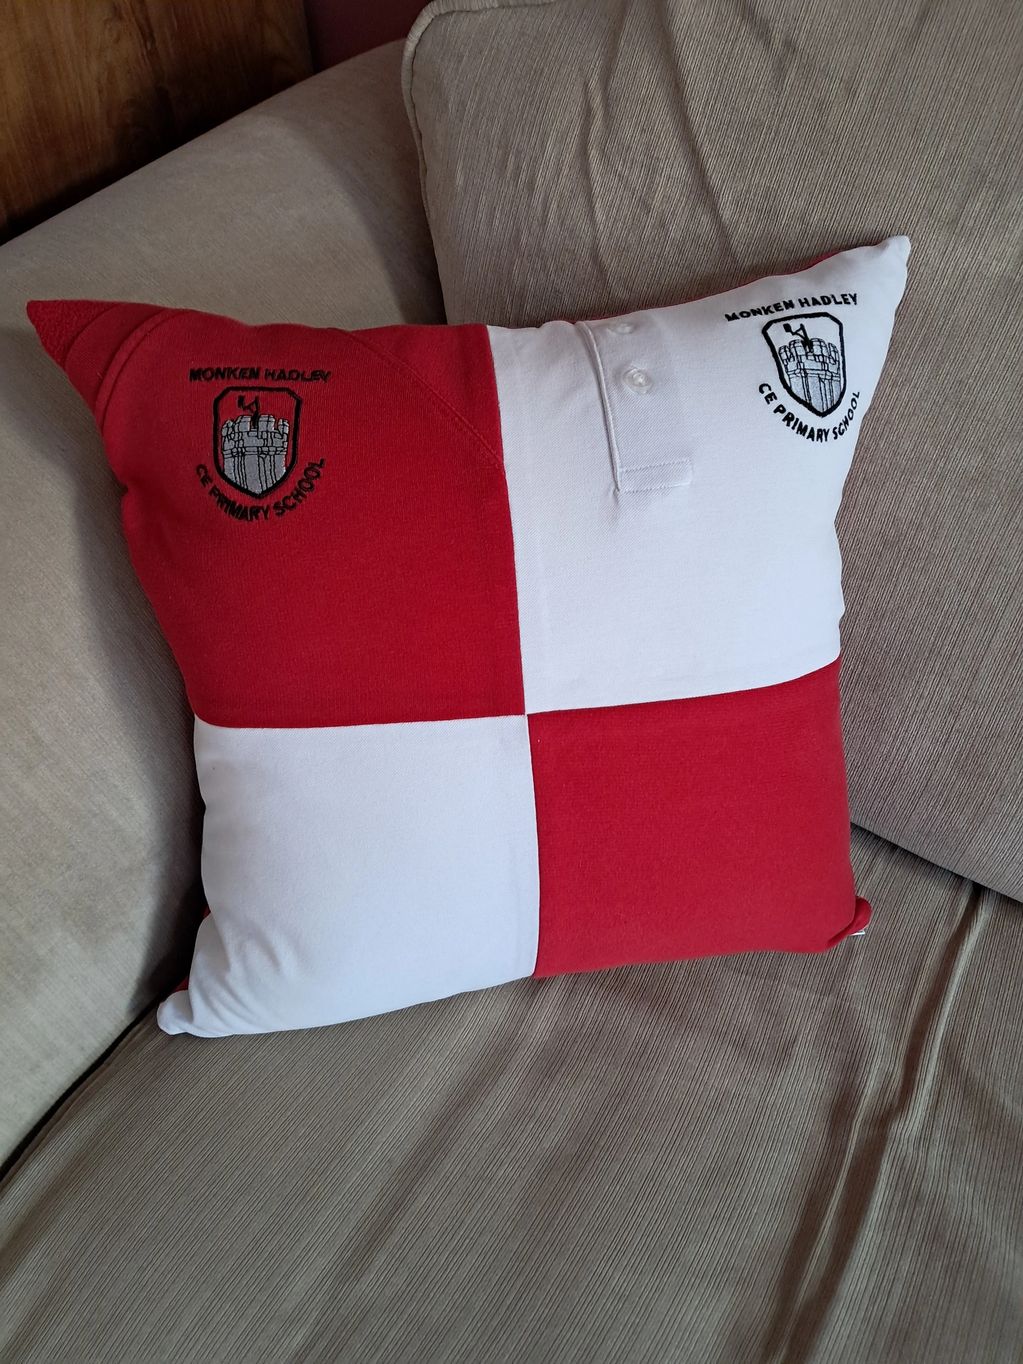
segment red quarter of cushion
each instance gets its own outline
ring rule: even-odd
[[[31,320],[97,412],[112,467],[126,486],[122,510],[131,555],[183,674],[193,710],[211,724],[248,727],[319,726],[467,718],[523,712],[513,547],[491,354],[484,327],[387,328],[357,333],[284,325],[254,329],[225,318],[132,305],[33,304]],[[216,471],[217,412],[233,412],[236,398],[260,387],[292,398],[265,397],[263,402],[290,404],[295,469],[263,498],[227,497]],[[118,382],[130,355],[130,381]],[[259,366],[258,380],[236,376]]]
[[[849,824],[838,698],[839,663],[790,682],[748,691],[669,702],[533,714],[529,720],[537,820],[541,912],[537,976],[620,965],[768,948],[798,951],[824,949],[867,923],[870,907],[855,895],[848,854]]]

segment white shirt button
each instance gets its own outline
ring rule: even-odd
[[[650,375],[644,370],[634,366],[625,370],[622,377],[625,384],[634,391],[638,393],[646,393],[650,391],[653,382]]]
[[[636,328],[636,324],[627,320],[618,320],[609,324],[609,330],[613,333],[621,335],[631,334]]]

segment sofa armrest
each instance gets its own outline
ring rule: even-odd
[[[352,326],[443,321],[432,250],[420,202],[415,151],[402,106],[399,44],[391,44],[305,81],[0,248],[0,458],[5,489],[0,554],[5,599],[0,619],[3,854],[0,858],[0,917],[3,951],[0,1153],[9,1150],[140,1012],[181,977],[197,912],[199,806],[190,749],[190,722],[176,670],[132,572],[119,529],[117,490],[85,406],[38,346],[24,313],[27,298],[60,296],[129,299],[226,312],[245,320]]]

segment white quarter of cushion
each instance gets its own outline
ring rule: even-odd
[[[703,300],[596,322],[552,322],[534,329],[490,328],[513,526],[526,706],[532,712],[682,698],[780,684],[832,662],[839,654],[839,624],[844,605],[834,520],[859,429],[881,371],[906,276],[909,243],[905,237],[840,253],[799,274],[773,277]],[[764,326],[824,314],[841,323],[845,391],[835,410],[821,417],[786,392]]]
[[[195,721],[195,750],[200,788],[207,807],[201,860],[205,893],[214,911],[199,928],[188,989],[171,995],[158,1010],[162,1029],[207,1036],[308,1027],[343,1021],[528,976],[536,964],[539,901],[536,828],[527,718],[521,715],[492,718],[317,729],[235,729]]]

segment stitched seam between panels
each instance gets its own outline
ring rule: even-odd
[[[367,340],[356,330],[344,333],[348,338],[356,342],[379,360],[414,380],[423,391],[429,395],[451,423],[461,428],[463,432],[471,436],[487,457],[492,467],[504,478],[504,464],[500,454],[480,431],[412,366],[405,361],[380,349]],[[489,348],[489,334],[486,341]]]
[[[96,419],[101,434],[106,438],[105,424],[117,387],[130,359],[141,345],[161,326],[177,317],[187,315],[191,310],[179,310],[152,305],[160,308],[154,316],[142,321],[120,345],[111,362],[97,398]]]

